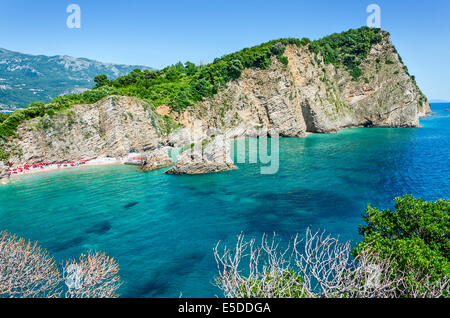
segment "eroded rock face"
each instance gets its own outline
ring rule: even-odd
[[[141,171],[142,171],[146,172],[155,170],[168,167],[174,164],[173,160],[170,157],[168,152],[170,148],[171,147],[163,147],[152,152],[147,155],[146,163],[141,167]]]
[[[240,79],[228,84],[228,88],[220,91],[214,96],[189,109],[177,117],[188,127],[195,119],[202,118],[207,128],[235,129],[236,137],[244,137],[257,127],[265,127],[270,132],[277,132],[282,136],[301,136],[308,132],[319,133],[337,132],[340,128],[355,127],[415,127],[419,125],[419,117],[430,112],[430,106],[406,70],[390,40],[386,33],[383,41],[373,46],[361,67],[363,74],[356,82],[344,68],[324,63],[322,57],[310,52],[307,47],[287,46],[284,54],[289,62],[286,67],[274,57],[271,66],[266,70],[252,69],[244,70]]]
[[[8,165],[16,165],[26,163],[47,161],[52,162],[67,160],[78,160],[86,158],[105,157],[124,157],[132,150],[143,153],[157,148],[162,140],[158,125],[161,117],[144,103],[134,98],[110,96],[94,104],[74,106],[68,110],[56,114],[52,117],[47,116],[33,119],[19,126],[17,133],[17,137],[7,143],[5,148],[9,150],[10,156],[8,160]]]
[[[25,122],[18,127],[17,137],[1,144],[10,157],[4,164],[12,166],[30,162],[73,160],[102,156],[125,157],[131,150],[141,153],[147,153],[166,146],[189,148],[192,142],[189,136],[196,122],[201,121],[203,131],[214,131],[214,135],[226,134],[227,138],[252,137],[257,129],[264,129],[271,136],[277,135],[290,137],[303,136],[309,133],[331,133],[347,127],[415,127],[419,125],[419,117],[430,113],[430,106],[407,71],[386,33],[383,41],[373,46],[361,67],[363,74],[356,82],[344,68],[324,63],[322,58],[309,51],[308,47],[287,46],[284,54],[288,60],[288,65],[283,65],[275,56],[269,69],[245,69],[240,79],[229,83],[215,95],[202,101],[180,114],[171,112],[167,104],[155,109],[134,98],[111,96],[91,105],[77,105],[50,118],[48,115]],[[203,173],[227,170],[236,168],[227,155],[225,161],[221,160],[220,149],[214,149],[219,140],[205,144],[195,151],[183,153],[174,167],[168,173]],[[169,116],[185,127],[170,133],[164,130],[162,115]],[[170,164],[166,156],[157,153],[149,162],[147,170]]]
[[[170,174],[203,174],[237,169],[230,157],[230,140],[222,136],[218,136],[211,139],[206,139],[193,147],[192,149],[187,149],[180,155],[177,163],[165,173]]]
[[[9,174],[8,167],[3,164],[3,162],[0,162],[0,182],[8,181],[6,180],[9,179]]]

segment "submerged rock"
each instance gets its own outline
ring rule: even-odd
[[[169,174],[174,174],[178,175],[183,174],[204,174],[237,169],[230,157],[230,140],[225,138],[222,136],[218,136],[211,139],[205,139],[201,142],[183,151],[179,157],[179,159],[175,166],[174,166],[165,173]]]
[[[173,160],[170,157],[168,153],[169,147],[165,147],[156,150],[152,152],[147,156],[146,163],[141,167],[141,171],[145,172],[163,168],[170,166],[174,164]]]

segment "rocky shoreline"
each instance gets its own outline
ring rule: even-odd
[[[162,148],[154,151],[147,155],[145,164],[141,166],[141,171],[146,172],[164,168],[168,167],[174,164],[173,160],[170,157],[168,152],[172,148],[168,147],[164,147]]]
[[[237,169],[229,156],[229,148],[218,145],[229,144],[232,139],[254,137],[257,129],[265,129],[268,136],[294,137],[305,136],[312,133],[328,133],[351,127],[419,127],[419,117],[430,114],[430,106],[410,75],[390,40],[386,34],[383,41],[374,45],[360,67],[364,75],[356,81],[344,68],[324,63],[322,56],[314,54],[307,47],[287,46],[284,55],[288,61],[286,65],[273,56],[271,66],[266,69],[244,69],[240,78],[229,83],[215,94],[180,112],[171,111],[168,105],[154,107],[136,98],[120,96],[109,96],[93,104],[77,105],[63,111],[26,121],[19,126],[15,136],[0,142],[8,157],[0,166],[0,177],[5,176],[5,169],[28,162],[53,162],[67,158],[79,159],[101,157],[125,157],[132,152],[146,154],[147,160],[141,171],[149,171],[173,165],[166,173],[171,174],[188,174],[209,173]],[[169,147],[184,149],[175,164],[168,155]],[[201,122],[201,128],[196,132],[196,122]]]
[[[177,163],[165,173],[167,174],[179,175],[186,174],[199,174],[212,173],[237,169],[231,157],[230,145],[231,141],[223,136],[216,136],[210,140],[206,139],[207,143],[203,142],[196,145],[194,143],[193,147],[186,150],[180,155]]]

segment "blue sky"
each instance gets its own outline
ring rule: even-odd
[[[242,0],[238,1],[192,0],[188,1],[116,0],[41,0],[0,0],[0,47],[25,53],[52,55],[64,54],[79,57],[85,57],[107,62],[145,65],[160,68],[179,61],[210,62],[216,57],[270,40],[283,37],[307,37],[314,39],[333,33],[365,25],[368,14],[365,8],[373,2],[381,7],[381,26],[391,33],[393,41],[412,74],[416,75],[418,83],[428,97],[450,100],[450,87],[448,77],[450,73],[450,0],[410,1],[397,0],[383,1],[376,0],[316,1],[291,0],[287,1]],[[66,8],[73,2],[81,7],[81,29],[69,29],[66,25]]]

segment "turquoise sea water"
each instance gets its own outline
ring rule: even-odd
[[[421,120],[422,128],[388,129],[346,129],[337,134],[318,134],[303,138],[285,138],[280,141],[280,171],[274,175],[261,175],[258,164],[239,164],[239,170],[210,175],[194,176],[172,176],[163,174],[164,169],[144,174],[129,166],[84,167],[76,170],[62,171],[26,177],[0,188],[0,228],[40,242],[59,261],[77,257],[83,252],[92,249],[104,251],[119,261],[124,284],[120,291],[124,297],[179,297],[212,297],[222,295],[212,284],[216,271],[212,248],[218,240],[233,244],[237,235],[242,231],[249,237],[260,237],[262,233],[277,233],[286,240],[297,232],[302,233],[308,227],[324,229],[344,240],[359,241],[357,227],[362,221],[360,216],[368,202],[380,208],[393,207],[393,197],[408,193],[430,200],[450,197],[450,117],[450,104],[433,104],[434,115]]]

